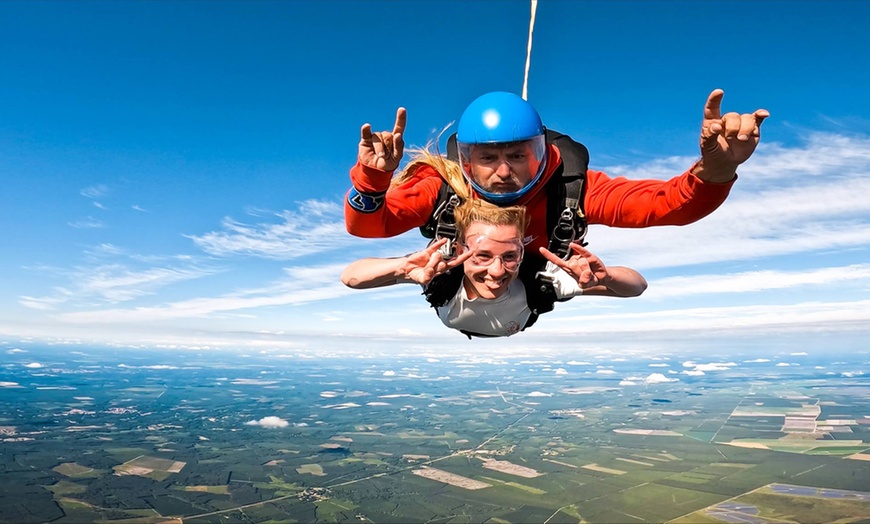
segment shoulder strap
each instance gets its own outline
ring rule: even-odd
[[[442,307],[454,296],[461,286],[464,275],[462,266],[457,266],[431,280],[422,293],[433,308]]]
[[[422,236],[431,239],[436,239],[435,235],[438,225],[439,218],[444,210],[447,202],[455,193],[447,182],[442,181],[432,213],[427,222],[419,228]]]
[[[571,253],[569,244],[575,242],[586,246],[585,239],[588,228],[584,207],[587,174],[589,159],[588,149],[568,136],[547,129],[547,142],[556,145],[560,152],[562,163],[548,185],[548,230],[551,231],[548,249],[562,258],[568,258]]]
[[[523,329],[524,330],[532,326],[537,320],[540,315],[553,310],[556,299],[556,294],[552,282],[545,281],[538,277],[538,272],[544,269],[546,261],[543,257],[528,253],[520,266],[519,277],[525,288],[527,303],[531,312],[530,316]]]

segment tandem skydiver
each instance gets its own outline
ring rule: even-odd
[[[581,294],[626,297],[638,296],[647,288],[647,282],[637,271],[624,267],[607,267],[592,253],[577,243],[571,243],[573,254],[566,261],[544,248],[540,248],[540,254],[547,263],[539,267],[528,266],[524,261],[525,247],[524,242],[527,219],[526,209],[521,206],[498,207],[478,200],[467,200],[456,209],[456,256],[446,260],[440,249],[448,239],[437,240],[421,251],[399,258],[366,258],[351,263],[342,274],[342,282],[356,290],[405,283],[416,283],[423,286],[426,297],[444,324],[469,336],[496,337],[513,335],[533,325],[540,314],[551,310],[555,301],[565,300]],[[540,295],[538,284],[540,278],[548,278],[554,294],[550,299]]]

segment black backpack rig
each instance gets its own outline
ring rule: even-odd
[[[546,192],[547,206],[547,230],[550,231],[548,249],[562,259],[571,257],[570,243],[575,242],[585,246],[585,238],[588,226],[584,210],[584,203],[589,156],[587,148],[566,135],[546,129],[546,143],[555,145],[561,153],[561,163],[542,190]],[[541,314],[552,311],[556,301],[564,301],[569,299],[557,299],[552,280],[537,274],[545,268],[546,260],[539,253],[527,253],[519,269],[519,278],[525,286],[527,301],[531,314],[523,329],[531,327]],[[436,241],[447,237],[446,252],[451,252],[456,233],[454,210],[462,201],[448,183],[443,181],[433,213],[429,220],[420,230],[423,236]],[[462,283],[463,273],[462,267],[458,266],[431,281],[423,293],[432,307],[442,307],[455,295]],[[448,139],[447,156],[449,160],[459,162],[456,133]],[[461,330],[465,335],[483,337],[488,336]]]

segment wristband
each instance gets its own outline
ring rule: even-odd
[[[382,207],[385,201],[385,196],[386,192],[372,193],[364,193],[360,192],[353,186],[348,194],[347,199],[348,204],[354,209],[362,213],[374,213]]]

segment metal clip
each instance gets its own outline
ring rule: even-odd
[[[438,251],[442,256],[445,261],[449,261],[456,256],[455,249],[455,241],[451,238],[447,238],[445,244],[440,247]]]

